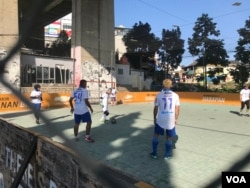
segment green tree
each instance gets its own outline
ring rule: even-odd
[[[161,64],[162,70],[167,71],[167,76],[169,71],[169,66],[173,68],[177,68],[180,64],[182,60],[182,56],[185,50],[184,49],[184,41],[185,40],[181,39],[181,32],[179,27],[175,28],[177,29],[167,30],[163,29],[162,34],[161,46],[159,50],[159,59],[162,63]]]
[[[135,23],[133,27],[127,34],[123,36],[123,41],[127,49],[127,51],[126,55],[128,58],[132,68],[139,68],[141,69],[143,63],[147,62],[148,58],[154,56],[155,52],[159,49],[160,43],[160,39],[156,37],[152,32],[151,34],[151,26],[147,23],[144,24],[142,22],[136,23]]]
[[[238,30],[240,37],[238,41],[238,46],[236,46],[236,52],[235,56],[236,60],[240,61],[235,70],[232,70],[231,73],[233,76],[233,78],[237,84],[238,82],[242,88],[245,82],[247,82],[249,76],[250,66],[250,16],[249,19],[245,21],[245,27]]]
[[[197,62],[198,61],[198,66],[203,66],[205,75],[206,75],[206,68],[207,64],[211,64],[225,66],[229,63],[227,59],[228,55],[225,49],[224,48],[224,44],[223,40],[217,39],[215,38],[220,35],[220,31],[216,29],[216,23],[213,22],[213,19],[208,17],[208,14],[202,14],[202,16],[198,18],[193,28],[194,34],[193,32],[192,38],[188,38],[188,49],[190,53],[194,56],[198,56]],[[207,79],[205,79],[205,88],[207,84]]]
[[[69,57],[70,57],[71,45],[71,40],[69,40],[69,38],[66,32],[67,31],[62,30],[59,35],[59,36],[56,41],[53,42],[51,46],[52,47],[46,46],[45,51],[46,54],[54,56]]]

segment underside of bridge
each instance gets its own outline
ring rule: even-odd
[[[26,48],[34,49],[39,50],[43,50],[44,48],[44,27],[47,25],[72,12],[72,0],[42,0],[43,4],[40,7],[40,12],[36,17],[32,16],[35,14],[34,9],[36,5],[37,1],[35,0],[19,0],[18,3],[19,26],[19,32],[21,36],[22,37],[23,32],[27,26],[28,24],[32,22],[32,28],[26,37],[26,39],[23,44]]]

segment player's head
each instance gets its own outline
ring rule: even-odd
[[[109,94],[112,92],[112,88],[108,88],[106,92]]]
[[[170,79],[166,79],[164,80],[163,81],[163,87],[168,89],[172,87],[172,81]]]
[[[247,85],[246,83],[244,86],[245,89],[248,89],[249,87],[248,83]]]
[[[42,88],[41,87],[39,84],[35,84],[37,85],[34,85],[34,89],[37,91],[38,91]]]
[[[86,80],[80,80],[79,88],[80,87],[86,88],[87,82]]]

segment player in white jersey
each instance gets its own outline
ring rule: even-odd
[[[150,153],[152,158],[157,158],[157,149],[159,141],[158,137],[160,136],[158,135],[164,135],[165,130],[166,132],[165,153],[165,159],[169,159],[171,155],[172,151],[172,144],[173,146],[172,140],[176,135],[176,131],[175,127],[179,116],[180,108],[180,100],[178,94],[174,92],[170,89],[172,86],[172,81],[169,79],[165,79],[163,82],[163,87],[164,87],[160,93],[158,93],[155,99],[154,106],[153,114],[154,118],[154,136],[152,140],[152,153]]]
[[[240,115],[242,115],[242,112],[245,106],[246,106],[246,115],[249,116],[249,106],[250,94],[250,90],[248,85],[244,85],[244,87],[240,92],[240,100],[241,102]]]
[[[116,90],[114,86],[111,91],[110,97],[111,99],[111,105],[116,105]]]
[[[112,89],[110,88],[108,89],[107,90],[104,94],[103,92],[103,94],[101,98],[102,98],[102,106],[103,114],[100,120],[101,122],[105,122],[106,121],[106,117],[109,115],[109,111],[108,107],[109,99]]]
[[[74,134],[76,138],[77,141],[78,139],[78,133],[80,122],[86,122],[86,130],[85,141],[90,142],[94,142],[94,138],[93,140],[90,136],[90,134],[92,122],[91,116],[89,110],[89,108],[92,114],[93,112],[93,110],[88,100],[89,96],[88,90],[86,89],[87,81],[85,80],[80,80],[79,88],[75,89],[72,93],[71,97],[70,97],[69,101],[71,108],[71,113],[75,112],[74,113],[74,119],[75,123],[74,128]],[[74,107],[73,104],[73,99],[74,101]]]
[[[41,104],[43,99],[42,98],[41,86],[38,84],[37,84],[34,86],[34,90],[31,92],[30,96],[33,107],[35,109],[34,114],[34,115],[36,119],[36,123],[39,124],[39,115],[41,108]]]

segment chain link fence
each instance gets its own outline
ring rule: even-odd
[[[19,27],[23,29],[19,33],[19,39],[17,43],[8,51],[0,51],[0,80],[2,85],[6,88],[12,93],[14,94],[28,106],[32,110],[34,110],[29,100],[27,100],[17,88],[16,84],[12,84],[8,82],[4,76],[5,71],[8,63],[15,55],[19,53],[20,48],[23,43],[29,35],[36,20],[39,16],[39,14],[45,6],[46,1],[42,0],[33,0],[33,6],[30,10],[29,15],[29,19],[21,24],[23,25]],[[121,188],[126,187],[119,182],[115,181],[110,174],[105,171],[105,169],[101,166],[91,159],[85,156],[81,156],[81,167],[86,169],[86,168],[93,172],[97,176],[99,180],[107,183],[111,187],[117,187]],[[239,160],[234,163],[227,171],[240,171],[245,166],[249,163],[250,156],[250,152],[245,156],[244,156]],[[90,91],[90,102],[97,104],[100,102],[100,91]],[[208,188],[213,187],[219,187],[221,183],[221,177],[219,177],[210,183],[210,184],[203,186]],[[44,123],[48,125],[53,125],[53,122],[50,122],[49,118],[47,118],[44,114],[40,113],[40,116]],[[47,129],[54,129],[60,134],[56,129],[56,127],[52,126],[48,126],[42,128]],[[62,134],[60,135],[63,139],[67,140],[69,139]]]

